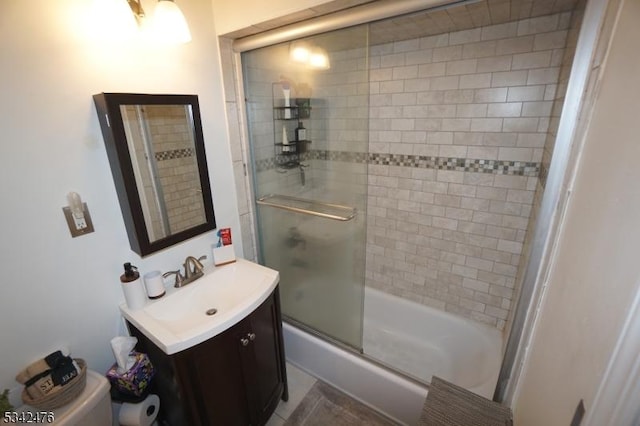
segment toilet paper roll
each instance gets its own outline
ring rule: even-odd
[[[152,299],[156,299],[161,297],[165,294],[165,290],[163,278],[161,272],[156,270],[148,273],[144,275],[144,279],[146,290],[148,297]]]
[[[154,394],[150,394],[141,403],[122,403],[119,415],[119,422],[121,426],[150,426],[157,416],[159,408],[160,401],[158,396]]]
[[[127,305],[130,309],[134,310],[142,308],[147,302],[147,297],[142,280],[139,278],[135,280],[130,282],[121,282],[122,287]]]

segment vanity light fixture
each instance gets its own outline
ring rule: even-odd
[[[173,0],[159,0],[154,11],[153,23],[156,30],[155,37],[160,37],[166,41],[178,43],[187,43],[192,40],[189,28],[183,13]]]
[[[159,0],[155,7],[151,23],[154,31],[153,37],[167,43],[178,44],[191,42],[191,36],[189,28],[183,13],[173,0]],[[145,12],[141,4],[140,0],[127,0],[132,12],[141,27],[146,16]]]
[[[127,0],[128,3],[139,25],[141,22],[145,17],[145,13],[140,2],[140,0]]]

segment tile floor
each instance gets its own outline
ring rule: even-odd
[[[287,362],[286,366],[287,370],[289,397],[287,402],[281,401],[276,408],[275,412],[265,426],[282,426],[316,382],[316,378]]]

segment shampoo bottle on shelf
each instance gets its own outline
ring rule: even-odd
[[[287,134],[286,128],[283,124],[282,131],[282,152],[290,152],[290,147],[289,140]]]
[[[306,128],[304,126],[302,122],[303,121],[298,121],[298,126],[295,130],[295,140],[298,141],[303,141],[307,140]]]
[[[284,118],[287,119],[291,119],[291,102],[290,104],[291,96],[291,92],[290,85],[287,81],[282,83],[284,102]]]

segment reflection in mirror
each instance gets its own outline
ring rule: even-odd
[[[149,238],[151,242],[206,222],[200,182],[198,178],[198,166],[195,154],[195,142],[193,136],[191,107],[187,105],[121,105],[121,109],[127,142],[134,170],[134,174]]]
[[[207,169],[197,96],[191,95],[155,95],[104,93],[94,97],[124,219],[132,249],[143,256],[215,228],[215,222]]]

